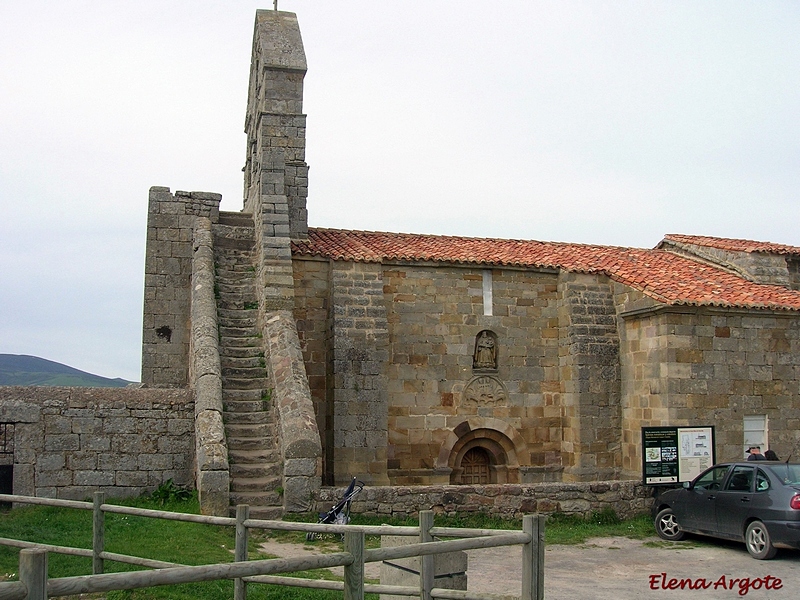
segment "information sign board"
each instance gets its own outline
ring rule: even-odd
[[[699,427],[642,427],[643,471],[643,481],[645,485],[670,485],[690,481],[704,470],[715,463],[714,426],[701,426]]]

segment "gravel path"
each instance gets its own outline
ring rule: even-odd
[[[578,598],[597,600],[639,600],[673,598],[716,599],[720,598],[777,599],[797,598],[800,581],[800,551],[781,551],[774,560],[758,561],[751,558],[742,544],[714,541],[710,543],[663,543],[657,540],[637,540],[615,537],[592,539],[581,545],[548,545],[545,551],[545,597],[549,600],[571,600]],[[521,586],[521,547],[469,550],[468,589],[475,592],[519,595]],[[263,552],[286,558],[320,552],[314,545],[268,542],[261,545]],[[690,580],[698,589],[664,589],[672,580]],[[380,567],[377,563],[366,564],[367,578],[378,579]]]

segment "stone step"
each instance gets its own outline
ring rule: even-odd
[[[248,338],[230,337],[224,337],[220,339],[220,346],[222,350],[227,347],[234,348],[257,348],[260,350],[262,346],[262,338],[258,336]]]
[[[283,516],[283,510],[281,506],[250,506],[249,517],[256,520],[280,520]],[[234,517],[236,516],[236,510],[235,506],[231,506],[229,513],[229,516]]]
[[[219,211],[218,225],[241,226],[253,226],[253,215],[250,213],[239,211]]]
[[[279,454],[277,450],[264,448],[257,450],[242,450],[229,448],[229,462],[231,465],[264,464],[276,463],[279,459]]]
[[[220,358],[246,358],[263,357],[263,353],[260,343],[258,345],[238,347],[220,347]],[[260,341],[260,338],[255,338],[255,341]]]
[[[229,322],[252,321],[252,325],[257,321],[258,313],[257,309],[233,309],[235,310],[220,309],[217,316],[219,322]]]
[[[223,389],[223,402],[249,401],[251,402],[258,401],[263,407],[263,401],[268,399],[264,397],[263,390],[254,389],[252,390],[233,390]]]
[[[257,309],[237,309],[231,310],[220,309],[218,312],[218,319],[230,318],[234,319],[245,318],[257,318],[258,313]]]
[[[223,237],[215,236],[213,241],[215,248],[226,248],[247,251],[252,251],[255,246],[254,240],[249,238],[242,238],[242,239]]]
[[[269,414],[269,402],[262,399],[254,400],[240,400],[232,401],[223,399],[223,409],[225,413],[247,414],[262,413]]]
[[[229,445],[231,440],[246,440],[255,439],[261,442],[267,437],[273,435],[272,427],[266,423],[229,423],[225,424],[226,435]]]
[[[254,273],[255,271],[253,260],[253,252],[247,249],[243,250],[236,250],[224,248],[214,249],[214,261],[217,274],[222,274],[226,272],[247,272]]]
[[[257,451],[263,448],[268,448],[268,447],[263,436],[255,438],[244,438],[232,436],[229,436],[226,430],[226,440],[230,455],[235,451]]]
[[[249,294],[227,294],[229,295],[220,294],[217,300],[217,304],[218,308],[227,309],[245,309],[246,306],[252,306],[256,304],[255,293]]]
[[[237,319],[233,318],[222,318],[218,317],[218,326],[223,328],[240,329],[249,329],[257,332],[261,329],[257,327],[257,319],[253,317]],[[254,337],[258,335],[258,333],[254,334],[254,336]]]
[[[254,367],[230,368],[222,367],[222,374],[223,378],[227,378],[262,380],[266,379],[267,375],[265,367],[258,364]]]
[[[232,300],[251,295],[255,298],[255,289],[251,282],[243,283],[236,283],[215,281],[217,294],[219,299]],[[254,306],[250,308],[252,309],[258,308]]]
[[[248,284],[252,284],[255,279],[255,271],[253,267],[247,267],[243,270],[235,270],[235,268],[228,269],[228,268],[218,266],[215,276],[215,282],[224,285],[229,285],[234,286]]]
[[[230,484],[230,491],[232,494],[237,492],[270,493],[282,485],[282,477],[271,476],[273,477],[248,478],[237,478],[231,477]]]
[[[226,425],[247,424],[263,424],[273,426],[274,424],[274,418],[270,413],[263,411],[242,412],[224,411],[223,414],[223,421]]]
[[[222,336],[220,340],[220,347],[223,348],[226,346],[233,348],[256,348],[261,349],[261,335],[255,335],[250,337],[240,337]]]
[[[258,464],[235,464],[230,466],[230,475],[231,479],[246,478],[254,478],[281,477],[282,473],[281,465],[276,463],[260,463]]]
[[[212,226],[212,232],[215,237],[215,241],[224,239],[233,240],[238,240],[255,242],[255,229],[251,220],[251,223],[234,224],[216,224]],[[232,247],[223,245],[222,247]]]
[[[235,492],[231,491],[230,496],[231,505],[234,506],[241,504],[247,504],[251,506],[251,518],[253,514],[254,507],[273,507],[279,509],[282,502],[281,496],[275,491],[247,491]]]
[[[266,378],[257,378],[253,379],[245,378],[227,377],[223,375],[222,379],[223,381],[223,388],[242,390],[247,389],[259,389],[263,390],[268,388],[268,383]]]
[[[234,327],[229,327],[219,326],[219,333],[223,338],[228,337],[232,337],[241,338],[246,337],[253,338],[258,337],[259,331],[255,326],[242,328]]]
[[[263,356],[239,357],[224,356],[220,355],[221,365],[223,369],[235,369],[258,368],[265,369],[265,360]]]

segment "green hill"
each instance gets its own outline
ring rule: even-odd
[[[9,386],[57,386],[80,387],[124,387],[132,383],[120,378],[111,379],[92,374],[52,361],[33,356],[6,354],[0,354],[0,385]]]

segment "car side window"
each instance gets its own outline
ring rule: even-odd
[[[701,490],[719,490],[729,468],[728,466],[721,466],[719,467],[714,467],[700,476],[694,483],[694,489]]]
[[[766,491],[770,489],[770,482],[767,474],[760,470],[758,470],[756,477],[756,491],[761,492]]]
[[[726,485],[726,490],[731,491],[750,492],[752,488],[752,484],[754,475],[754,468],[747,466],[735,466]]]

